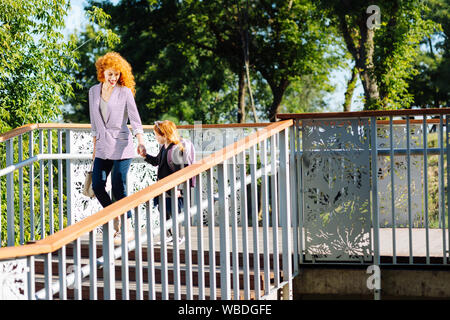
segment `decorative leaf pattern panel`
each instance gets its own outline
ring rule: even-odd
[[[304,195],[304,218],[306,249],[306,260],[329,260],[350,261],[371,259],[371,236],[370,185],[370,175],[369,124],[368,119],[349,119],[347,120],[304,120],[302,127],[302,143],[303,147],[302,164],[302,176]]]
[[[28,299],[27,284],[27,276],[28,272],[27,261],[24,257],[23,259],[7,260],[0,262],[0,300],[24,300]]]

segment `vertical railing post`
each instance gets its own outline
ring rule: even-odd
[[[250,298],[250,280],[249,263],[248,240],[248,213],[247,206],[248,202],[247,196],[246,173],[246,154],[244,150],[239,156],[240,174],[240,198],[241,202],[240,206],[241,210],[241,222],[242,236],[243,258],[243,265],[244,299],[249,300]]]
[[[406,121],[406,127],[407,161],[407,182],[408,204],[408,220],[409,242],[409,264],[413,264],[413,243],[412,234],[413,222],[412,218],[411,191],[411,162],[410,141],[410,137],[411,133],[410,126],[410,118],[411,117],[407,116]]]
[[[147,251],[148,273],[148,283],[149,287],[148,298],[150,300],[156,300],[155,279],[155,272],[154,245],[153,230],[151,210],[151,204],[153,203],[153,199],[146,202],[146,211],[147,233]]]
[[[63,221],[63,189],[63,178],[64,180],[62,169],[62,160],[58,158],[58,208],[59,226],[59,230],[61,230],[64,228]],[[58,144],[57,151],[60,155],[61,154],[63,153],[62,142],[62,131],[60,128],[58,131],[58,139],[57,137]]]
[[[181,277],[180,266],[180,258],[179,241],[180,237],[179,222],[179,210],[177,194],[178,194],[178,189],[176,185],[175,187],[171,189],[171,200],[170,198],[171,203],[172,215],[171,222],[172,220],[173,254],[173,264],[174,286],[174,300],[181,300],[181,294],[180,281]]]
[[[40,160],[39,163],[39,169],[40,183],[39,187],[40,191],[40,223],[41,235],[41,239],[44,239],[46,235],[45,224],[45,180],[44,173],[45,175],[44,166],[44,160]],[[39,129],[39,153],[42,155],[44,152],[44,142],[43,129]]]
[[[135,261],[136,293],[136,300],[143,300],[144,295],[143,292],[143,263],[142,254],[141,231],[141,220],[139,212],[139,205],[134,210],[134,228],[135,236],[134,234],[135,242]],[[127,242],[127,238],[122,238],[122,242]],[[121,216],[125,217],[126,213]],[[127,220],[129,219],[124,219]]]
[[[289,165],[290,163],[289,172],[290,181],[289,183],[290,187],[291,201],[291,215],[292,221],[293,243],[293,273],[296,274],[298,273],[299,265],[299,248],[298,244],[299,240],[298,223],[298,215],[297,200],[298,196],[297,187],[297,183],[296,156],[296,141],[295,136],[296,128],[293,124],[289,129],[289,143],[290,147],[289,152]]]
[[[162,300],[168,300],[169,295],[168,288],[168,263],[167,250],[166,237],[167,233],[166,228],[166,194],[164,191],[159,197],[159,203],[158,207],[160,214],[160,248],[161,270],[161,274],[162,296]]]
[[[103,267],[104,287],[104,300],[115,300],[115,267],[114,254],[113,233],[113,229],[112,220],[103,225],[103,251],[104,263]]]
[[[378,181],[377,177],[378,173],[377,162],[377,130],[376,117],[371,117],[370,121],[371,125],[371,158],[372,180],[372,222],[374,238],[374,265],[379,266],[380,262],[379,241],[379,221],[378,198],[378,190],[377,185]],[[374,288],[374,296],[377,301],[380,297],[380,288]]]
[[[240,283],[239,274],[239,262],[238,235],[237,202],[236,193],[237,195],[236,174],[236,158],[232,157],[229,161],[230,162],[229,167],[230,192],[230,200],[231,214],[232,222],[231,220],[232,228],[232,261],[231,261],[233,269],[233,299],[239,299],[239,281]]]
[[[23,174],[23,170],[22,166],[19,170],[19,226],[20,238],[19,242],[22,246],[24,243],[24,202],[23,183],[24,179]],[[23,136],[19,134],[18,141],[18,163],[21,163],[23,160]]]
[[[28,269],[27,278],[27,284],[28,300],[34,300],[36,299],[35,294],[35,263],[34,265],[35,257],[32,255],[27,257],[27,265]]]
[[[191,231],[191,219],[190,215],[191,207],[191,197],[190,178],[184,184],[184,197],[183,207],[184,215],[185,253],[184,251],[186,268],[185,270],[186,286],[186,300],[193,300],[193,294],[192,267],[192,254]]]
[[[301,160],[302,162],[301,154],[302,156],[301,149],[301,141],[300,134],[301,130],[300,125],[300,120],[295,120],[295,126],[297,129],[295,138],[297,143],[297,147],[295,153],[296,153],[297,189],[296,191],[297,193],[296,199],[297,197],[298,223],[298,227],[299,237],[298,235],[299,243],[299,264],[303,263],[303,254],[304,250],[303,241],[303,198],[302,175],[302,167]]]
[[[75,274],[74,281],[74,299],[77,300],[82,300],[82,282],[81,261],[81,241],[79,237],[78,239],[74,240],[73,242],[73,246],[74,276]]]
[[[450,131],[449,126],[450,124],[448,115],[446,115],[445,124],[446,132],[445,136],[446,144],[446,160],[447,166],[446,170],[447,184],[447,206],[445,207],[447,214],[448,227],[447,228],[447,236],[450,242],[450,210],[449,206],[450,202],[450,186],[449,188],[450,182]],[[449,246],[449,250],[446,251],[443,258],[446,262],[447,260],[447,254],[450,254],[450,243]],[[444,227],[445,225],[445,219],[444,221]]]
[[[51,159],[49,159],[48,162],[48,192],[49,200],[48,198],[49,212],[49,233],[50,235],[54,233],[54,225],[53,204],[53,164]],[[52,153],[52,131],[50,128],[48,131],[48,152],[50,156]]]
[[[43,255],[44,259],[44,273],[45,293],[45,299],[48,300],[52,300],[53,298],[52,285],[52,253],[46,253]]]
[[[270,139],[270,147],[271,177],[270,181],[271,187],[271,198],[272,230],[273,236],[272,234],[273,258],[274,284],[275,288],[278,288],[280,283],[280,276],[279,253],[278,228],[279,224],[279,215],[278,202],[279,193],[277,181],[278,170],[277,159],[278,161],[277,152],[277,135],[273,135]]]
[[[90,281],[90,300],[97,300],[98,296],[97,291],[97,256],[96,229],[92,230],[94,231],[89,232],[89,261],[90,271],[89,275]]]
[[[251,201],[252,219],[252,223],[253,231],[252,229],[253,241],[253,263],[254,283],[255,299],[260,299],[260,265],[259,242],[259,225],[258,216],[259,212],[258,207],[258,195],[257,172],[257,160],[256,151],[257,145],[253,145],[255,146],[250,147],[250,157],[249,161],[251,178]]]
[[[228,184],[227,169],[227,164],[225,160],[223,163],[218,165],[218,178],[219,200],[219,215],[220,237],[220,253],[221,285],[221,299],[229,300],[231,299],[230,280],[230,264],[229,225],[229,210],[227,188]]]
[[[66,187],[67,201],[66,205],[67,215],[67,225],[71,225],[74,221],[74,217],[72,217],[72,212],[71,208],[72,202],[71,200],[73,195],[72,194],[72,160],[67,158],[66,163]],[[71,141],[72,135],[70,130],[68,129],[66,132],[66,153],[69,154],[71,153]]]
[[[202,174],[198,174],[197,178],[195,190],[195,201],[197,208],[197,220],[196,224],[197,228],[197,244],[198,248],[197,252],[198,266],[198,274],[197,272],[198,280],[198,285],[199,289],[198,298],[200,300],[205,300],[205,275],[204,273],[205,267],[203,243],[204,232],[203,231],[203,222],[204,224],[203,215],[202,196],[203,192],[202,183]]]
[[[393,118],[394,117],[390,116],[389,125],[390,148],[390,168],[391,168],[390,172],[391,180],[391,193],[392,227],[392,235],[393,257],[393,262],[395,265],[397,261],[396,252],[396,229],[395,198],[395,182],[394,178],[395,172],[395,163],[394,158],[395,160],[394,151],[394,142],[393,138],[394,134],[393,129]]]
[[[208,224],[209,246],[209,266],[210,288],[210,300],[216,300],[216,262],[215,239],[215,221],[214,198],[213,168],[210,168],[207,172],[207,188],[208,210]]]
[[[447,250],[447,245],[445,229],[446,228],[445,209],[445,185],[444,180],[445,182],[444,169],[444,140],[443,136],[444,134],[443,115],[439,115],[439,135],[438,139],[439,151],[439,194],[440,204],[439,202],[440,220],[440,226],[442,230],[443,250],[443,264],[447,264],[446,254]],[[447,183],[448,186],[448,180]]]
[[[127,218],[126,214],[120,215],[120,224],[121,240],[122,238],[121,245],[121,265],[122,295],[122,300],[130,300],[129,291],[129,272],[128,249],[128,241],[125,240],[128,238],[127,222],[128,218]]]
[[[31,163],[29,167],[29,181],[30,193],[29,198],[30,220],[30,240],[33,241],[35,240],[35,227],[34,206],[34,163]],[[34,154],[34,136],[33,131],[29,131],[29,158],[32,158]]]
[[[269,170],[267,160],[267,140],[263,140],[261,143],[261,152],[260,154],[262,171],[261,180],[261,205],[262,209],[263,231],[263,258],[264,266],[263,264],[264,274],[264,292],[267,296],[270,292],[270,261],[269,238],[269,193],[268,172]]]
[[[67,279],[66,258],[66,246],[62,246],[60,250],[58,250],[58,263],[59,285],[59,299],[62,300],[67,300],[67,288],[66,283]]]
[[[15,231],[14,218],[15,214],[14,203],[14,172],[10,172],[12,173],[7,174],[6,184],[7,190],[6,196],[7,208],[7,246],[14,246],[15,242]],[[6,141],[6,165],[7,167],[13,164],[14,160],[13,138]]]
[[[283,270],[283,281],[286,282],[285,289],[286,287],[287,292],[283,292],[284,296],[291,300],[293,296],[292,279],[292,254],[291,231],[290,195],[289,160],[288,152],[289,148],[288,135],[288,129],[285,129],[280,132],[280,146],[279,144],[280,162],[279,189],[280,201],[279,205],[280,209],[280,222],[282,229],[282,241],[283,263],[282,262]]]
[[[430,264],[430,260],[429,237],[429,226],[428,203],[428,147],[428,136],[427,138],[428,130],[427,121],[427,117],[424,113],[423,118],[423,136],[424,158],[424,165],[423,169],[424,175],[424,188],[423,192],[424,196],[424,215],[425,229],[425,233],[426,241],[425,239],[426,255],[426,264]]]

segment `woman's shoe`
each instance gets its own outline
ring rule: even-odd
[[[135,236],[134,231],[134,230],[131,225],[131,220],[129,219],[127,219],[127,228],[126,232],[127,236],[127,242],[133,241]],[[121,231],[117,231],[114,235],[114,245],[117,246],[121,245],[122,241],[122,235]]]
[[[120,217],[118,217],[114,219],[113,223],[113,227],[115,231],[120,233],[120,226],[121,224]]]

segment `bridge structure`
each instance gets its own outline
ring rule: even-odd
[[[383,298],[379,270],[386,266],[393,268],[437,266],[446,270],[449,262],[448,202],[450,195],[448,187],[450,154],[448,125],[450,109],[415,109],[408,110],[331,113],[280,114],[276,123],[205,125],[199,123],[178,127],[182,136],[191,139],[196,149],[196,162],[156,182],[156,169],[136,158],[131,166],[127,185],[129,196],[103,209],[96,200],[82,196],[84,177],[92,162],[92,149],[89,125],[48,123],[26,125],[1,135],[0,198],[1,202],[0,299],[105,299],[109,300],[122,299],[293,299],[303,270],[334,266],[358,266],[374,272],[366,286],[375,299]],[[119,218],[125,226],[125,213],[132,211],[133,239],[114,245],[113,220]],[[179,214],[166,221],[165,198],[170,197],[173,208],[177,208],[176,193],[183,189],[183,205]],[[143,126],[148,152],[155,155],[158,149],[151,126]],[[166,242],[166,231],[172,227],[174,237],[184,241]],[[129,239],[127,227],[120,230],[122,239]],[[160,208],[153,205],[154,198],[159,198]],[[195,187],[189,182],[195,178]]]

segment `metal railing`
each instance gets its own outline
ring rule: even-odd
[[[450,195],[448,188],[449,174],[449,109],[418,109],[414,110],[374,111],[339,113],[285,114],[279,115],[279,119],[291,119],[295,120],[296,140],[295,151],[296,157],[297,187],[301,195],[296,204],[299,212],[300,224],[299,248],[301,263],[328,263],[341,264],[358,262],[380,265],[448,265],[450,232],[448,221],[448,203]]]
[[[85,198],[82,203],[79,198],[84,198],[81,194],[80,184],[84,181],[85,171],[89,170],[92,154],[92,143],[89,125],[71,124],[50,124],[27,125],[4,134],[0,136],[0,173],[0,194],[5,196],[2,209],[4,220],[0,214],[0,246],[11,246],[41,239],[54,232],[80,220],[91,212],[95,212],[101,209],[99,203],[95,206]],[[195,142],[198,160],[220,149],[227,144],[243,137],[250,132],[268,124],[255,124],[207,125],[198,124],[193,125],[177,126],[183,135]],[[157,148],[153,133],[152,126],[144,126],[144,134],[148,143]],[[133,164],[145,164],[140,156],[132,160]],[[128,189],[129,194],[142,187],[131,185]],[[147,184],[156,181],[156,176],[149,178]],[[142,177],[131,175],[134,180],[142,180]],[[225,137],[223,141],[218,141],[217,136]],[[142,165],[133,173],[143,169]],[[88,212],[80,216],[79,211]],[[89,210],[80,207],[90,206]],[[0,208],[2,204],[0,195]]]
[[[74,184],[59,176],[59,172],[70,171],[66,163],[74,159],[89,158],[89,154],[66,154],[64,135],[50,150],[60,150],[46,153],[41,142],[39,150],[22,153],[8,139],[13,135],[20,147],[24,140],[13,133],[1,136],[0,142],[5,141],[6,161],[0,177],[5,176],[7,223],[8,247],[0,249],[0,265],[22,279],[17,290],[30,299],[75,298],[106,299],[127,298],[170,299],[266,299],[275,298],[282,287],[283,297],[292,298],[292,279],[305,264],[415,265],[448,265],[450,232],[448,218],[450,165],[448,121],[449,109],[425,109],[418,110],[374,111],[342,113],[279,115],[280,122],[264,125],[257,131],[240,139],[228,140],[218,149],[202,146],[197,150],[209,150],[196,163],[123,199],[96,213],[76,222],[67,204],[66,211],[58,193]],[[38,203],[39,212],[47,212],[44,217],[38,215],[40,233],[47,237],[26,245],[27,237],[21,235],[17,248],[9,241],[18,229],[21,234],[28,203]],[[33,190],[26,194],[21,169],[29,168],[28,172],[47,170],[51,172],[57,168],[58,194],[52,204],[46,204],[46,197],[56,188],[52,178],[43,174],[29,185],[40,184],[39,199],[34,199]],[[125,226],[125,211],[133,211],[134,240],[114,248],[112,220],[119,216]],[[171,206],[177,211],[178,202],[175,196],[182,185],[185,190],[181,213],[166,221],[166,196],[171,195]],[[170,249],[166,243],[166,231],[171,228],[175,239],[184,232],[185,243],[174,242]],[[67,227],[59,222],[65,217],[50,220],[49,214],[49,212],[66,212]],[[16,203],[10,191],[16,188],[15,180],[20,187],[15,192],[31,202]],[[39,134],[39,141],[52,141],[51,135],[61,136],[58,128],[56,133]],[[155,222],[153,201],[156,197],[161,205]],[[188,180],[195,177],[198,184],[190,189]],[[123,239],[128,237],[124,226],[120,231]],[[17,132],[34,129],[20,128]],[[88,259],[82,249],[88,250]],[[68,260],[67,251],[73,252]]]
[[[15,270],[23,269],[28,271],[11,275],[22,279],[11,283],[21,284],[17,291],[29,299],[53,299],[56,293],[60,299],[67,299],[70,291],[75,299],[87,298],[97,299],[100,292],[103,299],[115,299],[118,285],[124,299],[130,298],[130,267],[128,255],[134,253],[133,291],[136,299],[148,298],[177,299],[183,298],[192,299],[194,295],[200,299],[263,298],[268,298],[280,288],[285,287],[285,296],[292,299],[292,259],[299,256],[293,245],[293,232],[297,227],[290,208],[288,130],[292,130],[292,121],[284,121],[279,123],[271,124],[242,139],[147,187],[78,222],[64,226],[35,242],[14,247],[10,246],[0,249],[0,263]],[[134,232],[134,242],[123,241],[119,247],[114,248],[112,222],[117,216],[122,220],[121,237],[127,240],[127,232],[124,213],[133,210]],[[197,179],[196,187],[189,192],[185,192],[182,213],[166,221],[166,193],[172,194],[171,203],[176,213],[178,202],[174,200],[178,188],[184,184],[184,190],[189,190],[189,178]],[[19,157],[19,167],[10,156],[3,173],[7,176],[8,191],[13,189],[13,171],[29,164]],[[174,241],[170,260],[166,239],[166,228],[172,228],[175,240],[183,229],[186,237],[184,245]],[[151,217],[152,199],[160,197],[159,224],[155,229]],[[7,202],[9,222],[15,216],[14,202],[9,192]],[[88,262],[83,256],[82,243],[87,243],[89,254]],[[193,286],[194,251],[196,256],[196,278],[197,286]],[[115,269],[120,261],[121,281],[117,282]],[[89,298],[82,290],[89,277]],[[139,207],[144,204],[146,212],[144,220],[139,213]],[[161,284],[155,282],[155,269],[161,274]],[[8,239],[13,237],[12,223],[8,225]],[[98,258],[97,241],[101,242],[101,256]],[[69,264],[67,257],[67,250],[72,251],[72,259]],[[209,283],[207,285],[204,272],[209,269]],[[54,190],[50,176],[48,190]],[[216,273],[220,270],[220,284],[216,280]],[[35,271],[42,267],[43,278]],[[101,240],[95,231],[101,227]],[[215,209],[215,197],[218,193],[218,205]],[[158,235],[161,241],[160,246],[155,243]],[[102,275],[100,285],[98,273],[101,269]],[[41,225],[46,225],[45,219],[41,217]],[[34,160],[43,161],[42,155]],[[46,230],[41,228],[42,235],[46,235]],[[71,157],[59,155],[61,159]],[[252,186],[247,190],[248,181]],[[181,279],[181,269],[185,279]]]

